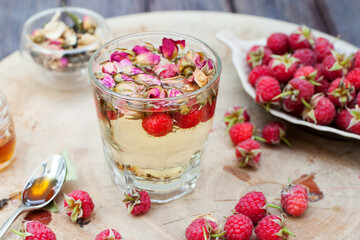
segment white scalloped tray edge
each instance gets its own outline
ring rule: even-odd
[[[245,91],[251,98],[255,100],[255,90],[248,81],[248,76],[250,69],[246,61],[246,53],[253,45],[257,44],[262,45],[266,45],[266,39],[261,39],[250,41],[246,41],[241,39],[237,37],[232,33],[228,31],[220,31],[215,35],[219,40],[227,45],[232,51],[232,61],[235,68],[240,79],[240,81]],[[333,127],[317,125],[297,118],[291,115],[279,110],[275,109],[270,109],[269,113],[276,117],[277,117],[293,124],[299,125],[311,128],[318,131],[331,133],[345,137],[360,140],[360,135],[344,131]],[[349,53],[357,50],[357,48],[346,42],[341,40],[337,40],[336,43],[335,48],[341,50],[341,52]]]

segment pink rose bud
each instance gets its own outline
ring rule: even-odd
[[[63,57],[59,59],[59,63],[61,64],[61,67],[66,67],[69,62],[69,60],[67,58]]]
[[[138,65],[143,66],[152,66],[157,65],[160,61],[161,59],[159,55],[151,53],[152,52],[145,52],[136,56],[135,60]]]
[[[103,65],[102,69],[103,73],[111,74],[115,74],[117,72],[117,68],[115,64],[112,62],[106,62],[101,65]]]
[[[160,86],[161,84],[161,83],[158,78],[155,77],[151,75],[147,74],[138,74],[136,77],[136,78],[139,82],[143,82],[147,84],[147,85],[154,86]]]
[[[168,92],[168,97],[174,97],[178,96],[183,95],[183,93],[177,89],[170,89]]]
[[[132,66],[129,66],[123,69],[123,73],[129,75],[135,75],[143,73],[144,72],[140,69]]]
[[[178,67],[174,64],[165,64],[163,65],[158,65],[154,67],[154,70],[157,75],[161,78],[170,78],[176,76],[178,72]]]
[[[110,60],[113,61],[119,62],[124,59],[129,59],[129,55],[130,55],[129,53],[116,51],[112,53],[110,57]]]
[[[115,86],[115,82],[113,78],[108,74],[104,74],[104,78],[100,79],[100,83],[101,83],[106,87],[108,88],[113,87]]]
[[[176,57],[178,53],[178,45],[183,49],[185,46],[185,40],[181,40],[175,41],[171,39],[165,38],[163,38],[162,42],[162,46],[159,46],[159,49],[163,56],[169,60],[170,60]]]
[[[158,88],[153,88],[149,90],[148,94],[148,98],[165,98],[166,96],[166,94],[164,90],[162,88],[161,90]]]
[[[203,55],[198,53],[197,52],[194,58],[194,62],[196,67],[201,69],[206,63],[206,60],[205,60]]]
[[[136,45],[138,46],[133,47],[132,51],[137,55],[147,52],[151,52],[152,51],[148,49],[144,46],[142,46]]]
[[[129,81],[134,81],[132,78],[124,74],[122,74],[118,73],[113,76],[113,77],[116,82]]]

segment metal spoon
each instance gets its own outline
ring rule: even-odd
[[[63,157],[59,155],[54,155],[41,164],[33,173],[25,185],[21,195],[22,203],[19,208],[15,211],[3,225],[0,229],[0,239],[3,237],[11,225],[16,219],[18,216],[24,212],[42,208],[51,202],[56,196],[60,190],[65,179],[66,171],[66,166],[65,161]],[[24,195],[25,190],[34,184],[35,180],[40,178],[45,177],[49,179],[53,179],[55,182],[55,186],[52,186],[54,191],[51,197],[45,201],[41,202],[34,202],[28,201]]]

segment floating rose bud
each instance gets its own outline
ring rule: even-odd
[[[140,83],[141,84],[145,83],[146,84],[150,86],[160,86],[161,84],[161,83],[158,78],[157,78],[154,76],[147,74],[137,74],[139,75],[135,76],[135,81]]]
[[[124,82],[121,82],[116,85],[114,89],[114,91],[121,94],[128,95],[128,96],[133,95],[138,93],[138,85],[136,83],[128,81]]]
[[[178,68],[178,72],[181,73],[186,69],[191,69],[191,73],[192,73],[194,69],[195,71],[195,66],[192,61],[186,58],[187,57],[182,57],[181,59],[177,61]]]
[[[103,78],[99,80],[101,84],[108,88],[110,88],[115,86],[115,82],[113,78],[108,74],[104,74],[104,78]]]
[[[197,68],[194,72],[193,74],[194,78],[194,80],[197,84],[200,88],[201,87],[205,86],[208,82],[209,77],[204,74],[205,73],[201,71],[201,70]]]
[[[127,75],[135,75],[143,73],[144,72],[140,69],[132,66],[127,66],[129,67],[124,68],[122,72]]]
[[[135,57],[135,62],[140,66],[153,66],[159,63],[161,59],[159,55],[151,53],[152,52],[145,52],[140,54]]]
[[[113,76],[113,77],[116,82],[129,81],[134,81],[132,78],[124,74],[122,74],[118,73]]]
[[[213,73],[214,67],[213,69],[213,64],[211,59],[207,60],[205,64],[201,69],[201,71],[202,71],[208,76]]]
[[[202,53],[196,53],[193,60],[196,67],[200,69],[206,64],[206,60],[207,61]]]
[[[130,59],[130,55],[131,56],[129,53],[125,52],[122,52],[116,51],[112,53],[110,57],[110,61],[114,61],[119,62],[124,59]]]
[[[148,93],[148,98],[164,98],[166,97],[166,93],[165,93],[164,89],[155,87],[155,88],[150,89]]]
[[[145,47],[147,46],[142,46],[136,45],[138,46],[133,47],[132,51],[137,55],[147,52],[151,52],[152,51],[147,48]]]
[[[178,73],[178,67],[174,64],[166,64],[162,65],[158,65],[154,67],[154,72],[161,78],[170,78],[176,76]]]
[[[119,72],[124,71],[122,70],[129,66],[132,66],[132,62],[128,59],[123,59],[119,61],[120,62],[116,61],[112,62],[114,63],[116,67]]]
[[[165,38],[163,38],[162,42],[162,46],[159,46],[159,49],[163,56],[169,60],[170,60],[176,57],[178,53],[178,45],[183,49],[185,46],[185,40],[181,40],[175,41],[171,39]]]
[[[117,72],[117,68],[115,64],[112,62],[106,62],[101,65],[103,65],[102,70],[104,73],[111,74],[115,74]]]
[[[174,97],[178,96],[183,95],[183,93],[177,89],[170,89],[168,92],[168,97]]]

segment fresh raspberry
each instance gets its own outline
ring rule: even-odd
[[[336,124],[340,129],[348,131],[360,135],[360,110],[359,105],[356,105],[355,108],[350,109],[348,108],[344,109],[339,112],[335,118],[335,122]]]
[[[315,85],[315,94],[317,93],[321,93],[326,94],[328,90],[329,86],[330,88],[330,83],[325,79],[323,78],[318,80],[317,81],[317,85]]]
[[[18,231],[12,230],[13,232],[22,237],[22,239],[27,240],[56,240],[56,237],[54,233],[48,227],[41,223],[37,221],[30,221],[24,223],[21,231]]]
[[[70,216],[72,221],[75,222],[79,219],[83,219],[88,218],[91,214],[94,208],[94,204],[90,196],[87,192],[80,190],[76,190],[74,191],[73,191],[67,195],[65,195],[64,206],[66,212],[68,216]]]
[[[272,207],[279,208],[278,206],[267,204],[267,200],[262,192],[260,192],[252,191],[247,193],[242,197],[241,197],[239,201],[234,208],[235,212],[242,214],[250,218],[254,225],[255,225],[268,214],[267,209],[267,207]]]
[[[118,117],[118,113],[116,112],[118,111],[108,110],[107,109],[106,114],[109,120],[116,120]]]
[[[103,231],[96,236],[95,240],[117,240],[122,239],[122,237],[116,230],[112,229],[107,229]]]
[[[251,68],[255,68],[255,67],[263,65],[267,65],[270,61],[271,60],[271,56],[273,53],[269,48],[258,45],[254,45],[256,46],[251,47],[249,51],[247,52],[246,57],[247,62]]]
[[[239,167],[244,167],[248,166],[253,167],[258,167],[261,155],[261,149],[260,144],[256,141],[250,138],[238,143],[236,146],[235,150],[235,154],[239,163]]]
[[[348,79],[352,84],[355,88],[355,91],[358,91],[360,88],[360,68],[355,68],[346,75],[346,79]]]
[[[351,82],[348,79],[344,78],[337,78],[331,83],[327,93],[328,93],[328,98],[333,102],[335,106],[339,107],[343,107],[349,105],[355,98],[355,93],[356,95],[355,89]]]
[[[256,85],[256,91],[255,89],[256,96],[255,101],[262,104],[265,104],[267,109],[270,107],[270,104],[279,104],[280,100],[281,99],[273,99],[281,93],[281,89],[280,85],[278,81],[272,77],[266,76],[264,76],[259,79]]]
[[[273,53],[278,55],[282,55],[288,52],[290,47],[287,34],[282,33],[274,33],[270,35],[267,40],[267,46]]]
[[[231,127],[238,123],[250,122],[250,117],[247,111],[244,107],[236,106],[235,107],[231,107],[225,114],[223,120],[225,123],[227,127],[227,131],[226,132],[228,133]]]
[[[289,146],[291,146],[289,142],[285,137],[286,137],[286,126],[283,124],[279,122],[271,122],[273,123],[266,124],[263,129],[262,132],[262,138],[266,140],[266,143],[276,145],[274,144],[279,144],[281,140],[282,141],[284,142]]]
[[[333,103],[327,98],[322,95],[324,94],[315,94],[312,98],[310,102],[310,104],[304,101],[305,107],[303,114],[303,119],[310,122],[320,125],[329,125],[333,120],[335,116],[335,107]]]
[[[354,54],[353,65],[355,68],[360,68],[360,50],[359,50]]]
[[[248,79],[250,84],[254,87],[255,87],[257,79],[262,76],[269,76],[270,74],[270,70],[269,72],[268,66],[264,65],[260,66],[258,66],[252,69],[249,74],[249,78]]]
[[[326,38],[318,37],[315,41],[314,47],[314,51],[316,56],[317,62],[322,62],[325,57],[326,56],[330,54],[331,54],[331,50],[335,49],[334,48],[333,44],[327,39]]]
[[[286,213],[293,216],[298,217],[302,215],[305,211],[307,207],[308,203],[309,193],[307,188],[303,185],[290,183],[289,185],[283,187],[281,191],[281,203]]]
[[[253,124],[252,124],[248,122],[243,122],[245,123],[238,123],[231,127],[229,131],[229,134],[230,138],[234,145],[236,145],[241,142],[252,137],[253,135],[254,128]]]
[[[302,66],[296,70],[294,74],[294,78],[299,78],[304,79],[310,82],[315,86],[319,86],[321,84],[317,82],[319,81],[323,78],[320,71],[312,66]]]
[[[186,111],[185,110],[184,115],[182,111],[173,114],[173,118],[174,118],[178,127],[185,129],[194,127],[200,123],[203,117],[203,112],[200,108],[198,104],[196,104],[191,107],[190,111]]]
[[[354,102],[355,106],[356,104],[360,106],[360,91],[359,91],[355,100]]]
[[[351,62],[349,60],[350,58],[345,59],[345,55],[337,53],[334,51],[331,52],[333,53],[328,55],[323,59],[322,63],[321,68],[322,73],[326,79],[331,80],[329,81],[336,79],[336,78],[340,78],[346,74],[348,70],[351,66]]]
[[[253,226],[253,224],[251,220],[246,216],[242,214],[235,214],[228,217],[224,226],[225,236],[227,240],[249,240],[252,234]]]
[[[212,118],[214,116],[216,104],[216,100],[212,99],[211,103],[209,100],[202,108],[203,116],[201,122],[205,122]]]
[[[216,235],[218,235],[218,234],[217,230],[218,226],[214,221],[202,218],[197,218],[186,228],[185,235],[187,240],[206,240],[210,239]]]
[[[127,194],[125,192],[125,199],[122,201],[125,203],[129,213],[133,215],[140,215],[145,213],[150,209],[151,205],[151,200],[149,195],[146,191],[142,190],[143,191],[137,190],[132,190],[131,192]]]
[[[294,51],[293,57],[299,59],[299,64],[303,66],[314,66],[316,62],[316,57],[314,51],[310,49],[306,48],[302,49],[298,49]]]
[[[312,48],[312,46],[314,43],[314,38],[311,32],[311,29],[306,26],[301,26],[294,32],[289,35],[289,43],[290,47],[294,50],[306,48]]]
[[[297,68],[299,59],[293,57],[292,58],[290,54],[286,54],[282,56],[279,56],[275,55],[268,65],[271,76],[272,76],[277,79],[280,83],[287,83],[293,76]]]
[[[148,115],[142,120],[142,126],[145,131],[150,135],[156,137],[161,137],[166,135],[171,132],[173,127],[172,123],[173,121],[169,114],[168,114],[164,112],[156,112]]]
[[[276,215],[269,215],[261,220],[257,226],[255,230],[256,236],[259,240],[284,240],[288,239],[289,235],[291,235],[295,236],[294,234],[290,232],[288,228],[286,226],[284,221],[283,216],[280,217]]]
[[[314,93],[314,85],[309,82],[309,81],[302,79],[298,78],[294,78],[285,86],[282,93],[275,98],[279,97],[283,98],[282,104],[282,108],[286,111],[291,113],[295,115],[300,115],[303,109],[303,100],[308,101],[310,100]]]

